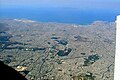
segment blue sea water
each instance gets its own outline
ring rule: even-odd
[[[106,21],[111,22],[115,21],[116,16],[120,13],[120,11],[108,9],[82,9],[66,8],[0,8],[0,18],[22,18],[34,20],[44,22],[54,22],[67,23],[82,24],[89,24],[95,21]]]

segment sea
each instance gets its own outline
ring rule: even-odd
[[[107,9],[84,9],[68,8],[58,8],[54,7],[50,8],[52,7],[47,8],[49,7],[44,8],[46,7],[36,8],[23,8],[25,7],[17,8],[6,8],[0,7],[0,17],[1,19],[5,18],[16,19],[14,18],[21,19],[27,19],[43,22],[56,22],[63,23],[78,24],[89,24],[95,21],[101,21],[114,22],[116,20],[116,16],[120,14],[120,11],[119,10]]]

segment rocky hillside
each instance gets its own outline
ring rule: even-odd
[[[113,80],[114,68],[115,46],[115,31],[116,31],[114,22],[107,22],[97,21],[89,25],[64,24],[60,23],[46,23],[33,21],[29,20],[15,19],[4,19],[0,20],[0,60],[4,62],[6,64],[12,67],[18,71],[25,76],[29,80]]]

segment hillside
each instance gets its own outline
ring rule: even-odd
[[[20,19],[3,19],[1,20],[0,21],[0,60],[4,62],[6,64],[12,67],[18,71],[25,76],[26,76],[27,79],[32,80],[113,80],[114,68],[115,46],[115,31],[116,31],[114,22],[108,22],[98,21],[94,22],[89,25],[64,24],[60,23],[46,23]],[[4,30],[3,28],[4,25]]]

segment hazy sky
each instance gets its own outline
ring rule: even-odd
[[[16,7],[21,6],[28,7],[32,6],[30,7],[65,7],[80,8],[107,8],[111,9],[109,8],[114,9],[119,9],[120,7],[120,0],[0,0],[0,7],[11,7],[9,6],[14,7]]]

